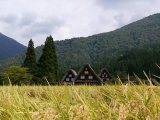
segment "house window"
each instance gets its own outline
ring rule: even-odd
[[[85,79],[85,76],[82,76],[79,78],[84,79]]]
[[[87,75],[90,73],[87,71],[84,72],[86,76]]]
[[[93,79],[93,76],[90,76],[87,78],[92,79]]]
[[[69,80],[69,78],[66,78],[67,83]]]
[[[72,74],[69,74],[69,77],[72,77]]]
[[[74,82],[74,78],[72,78],[71,81]]]

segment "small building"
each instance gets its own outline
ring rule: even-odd
[[[76,78],[74,84],[75,82],[75,85],[79,84],[78,85],[84,84],[89,85],[101,85],[102,83],[101,79],[99,77],[92,68],[89,64],[85,64],[81,69]]]
[[[62,83],[65,84],[74,84],[75,79],[77,75],[77,72],[75,70],[71,69],[65,74],[65,75],[62,80]]]
[[[111,76],[107,69],[102,69],[99,76],[103,82],[104,83],[109,83],[111,79]]]

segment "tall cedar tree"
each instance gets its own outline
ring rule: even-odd
[[[38,77],[40,77],[42,81],[39,81],[41,85],[42,84],[48,84],[47,82],[49,82],[49,84],[54,84],[54,83],[58,82],[58,65],[56,53],[55,46],[52,36],[48,36],[50,37],[47,37],[44,48],[43,47],[43,52],[41,57],[40,58],[38,62]]]
[[[34,47],[34,43],[33,43],[32,39],[29,41],[28,48],[26,53],[26,57],[22,66],[30,69],[29,70],[33,75],[35,73],[36,67],[36,56]]]

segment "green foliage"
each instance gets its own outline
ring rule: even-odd
[[[133,49],[129,51],[127,51],[116,60],[116,64],[114,63],[113,62],[112,69],[113,69],[121,71],[125,71],[129,73],[131,75],[133,75],[133,73],[137,74],[140,78],[141,77],[145,78],[143,71],[144,71],[148,74],[150,73],[160,75],[160,74],[158,67],[156,66],[160,64],[160,44],[158,44],[150,47],[148,47],[141,49]]]
[[[4,84],[3,80],[4,82],[4,77],[2,73],[0,73],[0,85],[3,85]]]
[[[29,68],[29,70],[31,73],[35,73],[36,67],[36,56],[34,48],[34,44],[32,40],[32,39],[29,41],[28,48],[26,53],[26,57],[23,64],[23,67]]]
[[[2,72],[7,68],[11,66],[21,66],[23,64],[25,57],[25,53],[20,53],[22,54],[18,54],[13,57],[3,60],[0,60],[0,72]]]
[[[41,81],[40,84],[42,81],[42,84],[46,84],[46,81],[47,81],[51,84],[56,83],[54,82],[58,82],[58,65],[56,53],[54,42],[52,36],[48,36],[50,37],[47,37],[44,48],[43,49],[42,55],[39,60],[38,63],[37,67],[38,66],[37,78],[38,77],[42,78],[40,79],[44,78],[45,80]]]
[[[30,80],[32,79],[32,75],[29,73],[28,72],[28,68],[21,67],[17,66],[14,66],[10,67],[3,72],[0,76],[1,76],[0,78],[1,82],[0,82],[2,86],[2,82],[4,85],[10,85],[8,84],[17,85],[22,85],[26,84],[24,85],[30,84]]]

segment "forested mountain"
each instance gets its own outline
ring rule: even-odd
[[[123,27],[114,31],[95,35],[87,37],[75,38],[72,39],[59,41],[55,42],[56,44],[57,53],[59,65],[60,73],[60,75],[63,75],[68,69],[73,68],[77,70],[78,71],[82,65],[89,62],[98,73],[100,69],[105,67],[109,68],[109,71],[113,72],[115,71],[112,66],[114,61],[116,60],[125,54],[125,52],[133,49],[150,48],[155,44],[156,44],[160,43],[160,14],[155,14],[133,23]],[[19,57],[8,59],[8,61],[3,65],[10,63],[18,62],[22,60],[21,56],[17,56]],[[38,56],[40,56],[41,52],[43,46],[39,46],[41,47],[36,48]],[[21,60],[16,60],[18,59],[16,58],[21,59]],[[3,66],[0,67],[3,68]]]
[[[0,34],[0,60],[5,59],[9,57],[15,56],[17,53],[24,52],[24,50],[27,48],[25,46],[19,43],[13,39],[6,36],[1,33]]]
[[[123,72],[123,74],[127,74],[134,75],[134,73],[138,75],[140,77],[145,78],[144,72],[151,75],[154,74],[160,76],[160,68],[159,70],[160,64],[160,44],[156,44],[158,45],[154,45],[151,47],[147,47],[147,46],[143,48],[139,48],[139,49],[134,48],[130,50],[125,51],[125,53],[117,59],[113,60],[111,64],[112,68],[109,68],[113,71],[115,70],[119,72]]]

